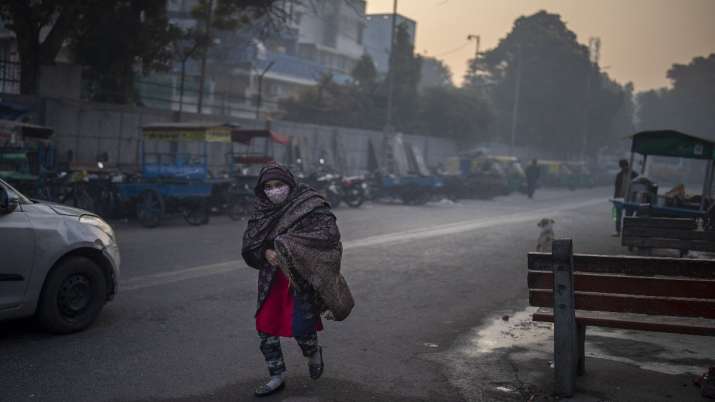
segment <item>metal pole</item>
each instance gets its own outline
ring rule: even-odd
[[[713,161],[711,160],[707,162],[706,173],[705,182],[704,180],[702,195],[699,209],[702,211],[705,209],[705,204],[706,198],[709,198],[711,190],[711,184],[713,176],[712,177],[713,169]]]
[[[522,66],[523,62],[522,57],[522,49],[521,44],[518,45],[518,56],[517,73],[515,87],[515,97],[513,107],[512,119],[511,136],[511,150],[512,156],[515,152],[515,142],[518,119],[518,111],[520,96],[520,90],[522,74]]]
[[[475,57],[475,61],[478,57],[480,52],[480,35],[475,35],[471,34],[466,38],[469,40],[475,40],[476,42]]]
[[[183,109],[184,83],[185,85],[185,69],[186,59],[185,57],[182,61],[181,67],[180,84],[179,103],[178,116],[178,120],[180,123],[181,119],[181,116]]]
[[[632,149],[631,153],[628,167],[626,171],[626,177],[623,179],[626,180],[626,185],[624,197],[624,211],[625,209],[625,205],[629,200],[630,190],[632,178],[631,179],[632,166],[634,162],[634,153]]]
[[[707,195],[710,200],[712,197],[712,185],[713,179],[715,175],[715,163],[712,161],[710,161],[711,168],[710,171],[710,176],[708,184],[708,193]]]
[[[388,74],[387,78],[388,82],[388,89],[386,122],[385,131],[388,132],[392,132],[392,116],[394,80],[393,62],[394,60],[393,52],[394,48],[396,23],[397,14],[398,0],[393,0],[393,9],[391,25],[390,45],[388,63]]]
[[[207,42],[207,47],[203,50],[200,73],[199,91],[198,102],[198,108],[197,112],[202,114],[203,101],[205,78],[207,57],[208,49],[210,46],[210,42]],[[209,0],[208,9],[206,19],[206,38],[210,41],[212,13],[213,13],[213,6],[214,0]]]
[[[258,91],[256,109],[256,120],[260,120],[260,112],[262,100],[262,87],[263,75],[259,75],[258,78]]]
[[[590,102],[591,84],[592,86],[591,77],[591,73],[590,68],[587,73],[586,88],[584,107],[584,118],[583,122],[581,144],[579,156],[579,160],[583,161],[586,147],[589,128],[589,116]]]
[[[256,115],[256,120],[260,120],[260,113],[262,105],[262,87],[263,79],[265,75],[272,67],[275,63],[275,61],[271,61],[258,76],[258,92],[257,96]]]

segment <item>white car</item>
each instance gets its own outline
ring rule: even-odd
[[[114,297],[118,289],[120,255],[114,231],[107,223],[94,214],[78,209],[56,204],[35,202],[24,196],[4,181],[0,180],[0,320],[23,317],[35,316],[47,330],[57,333],[68,333],[83,330],[95,321],[106,302]]]

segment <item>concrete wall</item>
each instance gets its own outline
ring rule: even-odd
[[[145,124],[174,121],[175,115],[171,111],[101,104],[60,99],[46,99],[44,103],[44,124],[54,128],[59,160],[64,160],[67,150],[72,150],[76,162],[93,163],[101,152],[109,153],[109,164],[128,170],[136,168],[140,161],[140,141],[141,127]],[[272,120],[270,127],[274,131],[294,138],[295,143],[300,144],[302,158],[306,169],[310,171],[321,157],[346,174],[357,174],[367,171],[368,151],[368,139],[372,141],[378,153],[383,145],[383,133],[374,131],[322,126]],[[455,143],[444,139],[420,136],[406,135],[405,139],[418,147],[424,153],[427,164],[433,166],[458,153]],[[236,150],[262,152],[266,149],[263,141],[256,141],[250,147],[216,143],[208,145],[209,161],[212,171],[218,173],[225,169],[225,154],[234,146]],[[212,115],[184,114],[181,121],[231,122],[246,128],[264,128],[267,122]],[[279,162],[287,163],[287,145],[272,144],[273,155]],[[164,143],[146,142],[145,152],[169,152],[169,145]],[[200,152],[203,145],[194,143],[180,144],[179,152]]]
[[[40,66],[40,78],[38,87],[40,96],[45,97],[59,97],[73,99],[80,99],[81,95],[82,79],[82,67],[76,64],[60,63],[54,65]]]

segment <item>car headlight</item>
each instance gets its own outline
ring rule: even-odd
[[[110,225],[100,218],[96,216],[92,215],[81,215],[79,219],[80,223],[81,223],[93,226],[99,229],[113,240],[115,239],[114,232]]]

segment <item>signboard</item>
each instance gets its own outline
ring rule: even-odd
[[[671,130],[665,130],[663,131],[656,131],[642,132],[633,136],[632,151],[640,154],[694,159],[715,160],[715,144],[711,141]]]
[[[231,143],[231,128],[223,126],[203,127],[160,126],[152,126],[143,128],[144,138],[150,140],[175,142],[180,141],[208,142]]]

